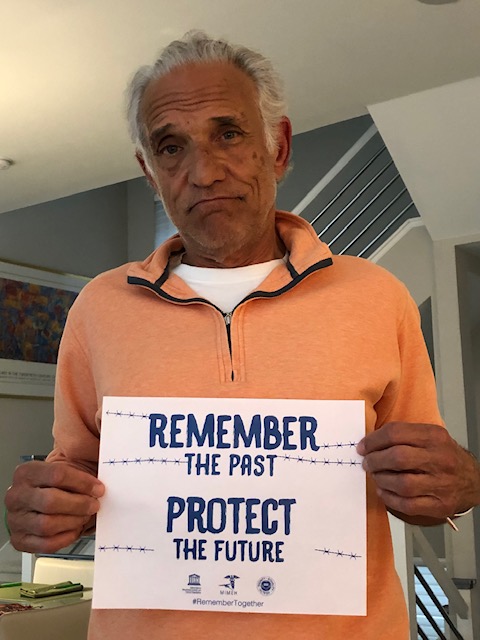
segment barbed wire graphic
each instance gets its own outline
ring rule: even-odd
[[[116,410],[113,411],[107,410],[105,414],[109,416],[120,417],[137,418],[146,419],[150,419],[150,414],[144,413],[127,412]]]
[[[178,465],[183,464],[187,464],[188,461],[176,458],[177,459],[159,458],[149,457],[147,458],[125,458],[115,459],[115,458],[102,461],[102,464],[105,464],[111,466],[117,465],[126,466],[133,464],[135,465],[150,464],[158,464],[166,465],[171,464]]]
[[[111,551],[118,552],[122,551],[131,552],[141,552],[139,553],[153,552],[154,549],[143,546],[138,546],[128,545],[124,546],[120,545],[113,545],[109,546],[105,545],[99,545],[97,549],[101,552]]]
[[[348,441],[350,442],[343,442],[345,443],[340,442],[332,443],[324,443],[318,446],[321,448],[327,449],[332,448],[343,448],[348,447],[352,448],[357,446],[357,443],[353,441]]]
[[[134,458],[115,458],[102,461],[101,464],[112,466],[118,465],[122,466],[152,464],[157,464],[166,465],[171,464],[175,465],[188,464],[188,460],[163,458],[157,458],[151,457],[145,458],[138,457]],[[289,462],[305,463],[312,465],[335,466],[347,466],[351,467],[360,466],[363,462],[351,459],[347,460],[335,459],[320,459],[304,457],[300,457],[287,455],[286,456],[276,455],[276,458]]]
[[[320,549],[316,549],[314,550],[321,553],[324,555],[334,556],[339,557],[352,559],[356,560],[362,557],[361,555],[349,552],[344,552],[339,550],[335,550],[327,548]]]
[[[361,466],[362,462],[358,460],[351,459],[347,460],[335,459],[337,460],[329,459],[321,459],[305,457],[289,456],[291,455],[283,456],[277,455],[277,458],[284,460],[288,462],[297,462],[315,465],[334,466],[351,466],[349,467]]]

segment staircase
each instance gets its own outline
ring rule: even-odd
[[[318,183],[294,210],[311,223],[319,236],[329,245],[334,254],[348,254],[367,258],[410,218],[419,217],[414,204],[376,127],[373,124],[357,143],[351,158],[345,163],[344,159]]]

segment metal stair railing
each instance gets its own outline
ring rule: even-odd
[[[368,169],[381,154],[386,151],[386,147],[384,146],[378,151],[374,155],[347,183],[329,202],[315,217],[311,222],[312,227],[337,201]],[[373,180],[371,180],[368,186],[374,182],[387,168],[393,164],[393,160],[383,168],[381,172],[377,173]]]
[[[464,640],[464,638],[457,629],[450,618],[445,609],[436,596],[421,573],[418,567],[414,565],[414,571],[415,575],[426,591],[430,599],[433,603],[442,617],[450,628],[454,636],[460,640]],[[435,621],[418,594],[416,594],[416,605],[420,608],[431,625],[437,632],[442,640],[447,640],[443,633],[439,628]],[[417,625],[420,635],[423,633],[419,624]]]
[[[348,253],[367,258],[379,245],[384,243],[398,227],[409,218],[418,217],[418,213],[386,147],[377,133],[353,156],[338,175],[338,180],[343,179],[347,181],[310,221],[319,236],[338,254]],[[373,151],[368,158],[352,177],[348,175],[352,170],[351,162],[356,158],[356,165],[361,154],[365,154],[373,145],[377,146],[380,139],[381,147]],[[355,210],[355,205],[359,206],[359,210]]]
[[[418,564],[413,564],[414,574],[426,592],[430,600],[449,628],[454,637],[460,640],[465,640],[455,624],[452,613],[463,619],[469,619],[469,607],[452,579],[442,565],[420,527],[412,526],[406,528],[411,532],[416,557],[421,558],[422,563],[430,572],[448,600],[448,610],[443,606],[426,581],[419,569]],[[410,598],[414,598],[415,604],[423,614],[437,635],[439,640],[448,640],[448,636],[442,631],[418,593],[410,593]],[[429,638],[426,631],[420,625],[417,618],[417,628],[418,636],[423,640]],[[413,607],[409,606],[411,612]]]
[[[363,250],[357,253],[359,257],[363,257],[369,250],[375,244],[385,235],[387,234],[391,227],[397,223],[404,215],[408,211],[414,206],[413,200],[396,216],[388,222],[380,234],[379,234],[365,246]],[[386,212],[394,203],[399,198],[394,198],[382,211],[372,222],[376,222],[380,216]],[[361,233],[357,236],[356,240],[360,239],[370,225],[370,222]],[[353,240],[342,253],[343,253],[355,242]],[[402,195],[406,189],[399,194]],[[385,240],[389,237],[387,236],[384,240]]]
[[[390,179],[388,183],[377,192],[367,204],[344,225],[342,229],[331,241],[332,244],[337,241],[345,231],[353,225],[368,208],[376,202],[394,182],[398,180],[400,176],[399,176],[398,172],[394,177]],[[393,163],[388,163],[386,166],[378,175],[384,172]],[[347,205],[348,209],[359,196],[357,196]],[[375,176],[374,180],[370,182],[372,183],[378,178]],[[401,192],[402,193],[406,192],[406,188]],[[345,211],[343,209],[339,216]],[[397,197],[392,202],[399,198]],[[365,189],[360,192],[361,194]],[[361,232],[363,233],[365,229]]]

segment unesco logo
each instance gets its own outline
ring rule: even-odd
[[[275,583],[273,579],[269,577],[262,577],[257,583],[257,588],[260,593],[265,596],[269,596],[274,592],[275,588]]]
[[[201,580],[199,574],[193,573],[194,574],[189,574],[188,579],[188,583],[187,588],[183,588],[182,591],[189,594],[201,594]]]

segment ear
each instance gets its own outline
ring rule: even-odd
[[[141,167],[143,172],[146,177],[148,182],[155,192],[158,192],[157,186],[153,176],[149,169],[141,151],[137,150],[136,149],[135,156]]]
[[[291,123],[288,117],[284,116],[280,121],[277,128],[277,146],[275,160],[275,171],[277,182],[283,178],[288,168],[291,153],[292,129]]]

